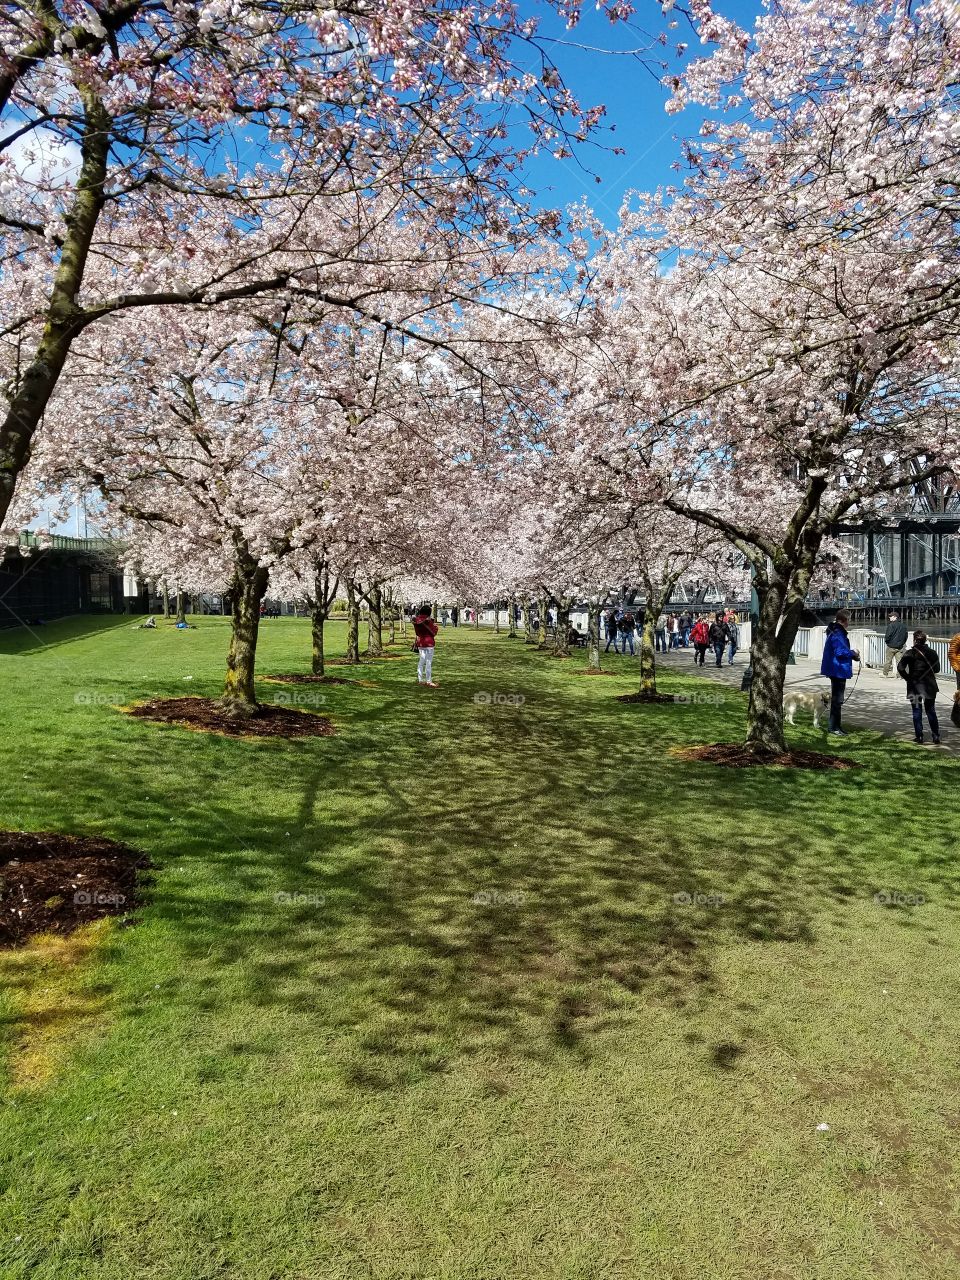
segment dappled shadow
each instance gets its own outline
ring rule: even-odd
[[[738,694],[722,706],[621,707],[606,684],[586,681],[576,695],[555,664],[505,640],[491,663],[489,641],[462,642],[438,657],[439,690],[420,689],[403,669],[375,692],[340,690],[329,705],[342,736],[319,743],[165,743],[183,782],[161,801],[176,817],[167,852],[184,874],[165,876],[150,914],[169,925],[165,935],[190,960],[176,1000],[213,1011],[226,999],[297,1012],[322,1042],[335,1034],[337,1070],[357,1088],[391,1088],[449,1068],[466,1056],[547,1061],[561,1054],[586,1059],[652,1001],[682,1012],[695,1028],[710,1001],[724,998],[714,956],[732,942],[808,947],[825,921],[841,929],[851,902],[894,913],[905,927],[924,929],[923,908],[893,895],[956,902],[960,871],[935,805],[920,801],[931,781],[924,761],[886,743],[868,741],[848,750],[863,767],[845,774],[730,772],[670,757],[670,747],[741,732],[744,706]],[[98,763],[111,773],[148,765],[155,749],[130,725],[120,758]],[[717,1071],[736,1072],[744,1045],[711,1050]],[[902,813],[902,862],[890,864],[888,824]],[[136,799],[121,824],[128,839],[136,825]],[[268,811],[257,805],[261,787],[274,798]]]

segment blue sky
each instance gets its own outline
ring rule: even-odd
[[[561,207],[585,197],[607,226],[614,226],[623,194],[630,189],[650,190],[679,178],[671,166],[680,156],[677,137],[696,133],[703,114],[691,108],[672,116],[664,111],[668,93],[638,61],[623,54],[590,52],[556,45],[554,57],[566,82],[585,106],[602,103],[607,107],[606,128],[597,133],[604,145],[625,147],[627,154],[619,157],[589,145],[581,147],[582,164],[592,172],[585,172],[576,161],[557,161],[547,155],[529,163],[529,184],[538,191],[540,205]],[[636,48],[644,42],[643,34],[620,24],[612,24],[586,1],[583,22],[572,32],[566,31],[561,21],[547,17],[546,6],[528,0],[530,12],[540,16],[542,32],[569,41],[610,50]],[[675,14],[677,29],[668,31],[669,48],[656,51],[663,58],[681,41],[689,46],[684,58],[673,65],[680,66],[704,50],[682,14]],[[716,9],[751,30],[761,8],[760,0],[717,0]],[[663,29],[666,20],[658,20],[654,0],[639,0],[638,9],[648,9],[653,20],[650,30]]]

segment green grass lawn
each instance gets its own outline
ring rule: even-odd
[[[432,691],[415,686],[413,655],[364,671],[378,686],[322,688],[338,736],[289,742],[232,740],[129,719],[114,708],[145,697],[218,692],[227,639],[225,622],[201,618],[199,631],[133,632],[130,619],[83,619],[44,628],[37,639],[0,632],[0,826],[106,835],[148,852],[155,877],[137,923],[1,955],[0,1276],[5,1280],[622,1280],[955,1280],[960,1273],[957,1142],[960,1119],[957,762],[858,733],[839,748],[864,767],[847,772],[727,770],[674,758],[671,746],[739,737],[745,721],[743,696],[725,690],[723,705],[622,706],[614,695],[636,688],[636,661],[609,657],[618,678],[589,678],[504,636],[443,630]],[[263,625],[260,673],[309,669],[307,624],[279,619]],[[790,740],[822,750],[823,736],[798,726]],[[667,692],[698,688],[696,678],[664,677]],[[923,901],[884,905],[874,895],[898,892]],[[343,626],[331,626],[330,651],[343,651]]]

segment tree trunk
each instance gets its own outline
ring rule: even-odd
[[[479,629],[480,621],[479,623],[480,606],[478,605],[474,607],[474,629]]]
[[[396,606],[391,602],[388,615],[389,626],[388,645],[393,646],[396,641]]]
[[[346,662],[352,664],[360,663],[359,641],[360,611],[355,582],[348,577],[346,584],[348,607],[348,622]]]
[[[558,601],[556,617],[556,621],[552,654],[556,657],[570,657],[569,638],[569,626],[570,608],[568,603]]]
[[[232,630],[227,662],[227,671],[221,706],[234,716],[248,716],[256,714],[258,708],[255,693],[255,663],[261,604],[265,596],[269,577],[268,570],[256,562],[244,544],[238,551],[231,590],[232,602]]]
[[[753,630],[750,662],[753,677],[750,690],[746,744],[751,751],[759,755],[778,754],[787,751],[783,723],[783,692],[788,656],[796,635],[797,625],[796,620],[785,620],[778,635],[786,592],[781,581],[762,585],[758,580],[756,584],[759,606],[758,624]]]
[[[495,634],[500,634],[500,608],[499,601],[495,601],[494,606],[494,628]]]
[[[9,397],[7,413],[0,427],[0,523],[1,527],[13,498],[17,479],[29,461],[33,438],[60,377],[73,342],[83,326],[84,316],[75,299],[80,295],[91,244],[104,203],[112,122],[99,98],[88,88],[79,90],[85,116],[81,145],[81,166],[71,204],[65,219],[65,234],[46,309],[43,328],[35,353]]]
[[[538,648],[543,649],[547,649],[547,628],[548,596],[542,596],[539,602],[538,631]]]
[[[640,638],[640,694],[657,694],[655,660],[655,632],[656,612],[648,607],[646,612],[645,619]]]
[[[517,601],[512,596],[508,602],[508,638],[517,638],[517,633],[516,619]]]
[[[536,629],[533,624],[533,619],[535,604],[532,598],[528,598],[525,603],[524,608],[524,640],[526,644],[537,644],[537,636]]]
[[[382,620],[382,591],[378,585],[370,591],[368,598],[368,640],[367,655],[373,657],[380,657],[383,653]]]
[[[327,609],[324,603],[316,603],[311,614],[312,642],[312,674],[321,677],[325,675],[324,643],[324,628],[327,617]]]
[[[600,606],[590,605],[588,609],[588,639],[589,665],[592,670],[601,670],[600,624]]]
[[[166,582],[164,582],[162,591],[163,609],[163,617],[169,620],[170,614],[170,598],[168,586]]]
[[[186,621],[185,614],[184,594],[179,590],[176,594],[176,619],[177,623]]]

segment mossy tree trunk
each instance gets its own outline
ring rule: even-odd
[[[366,597],[368,608],[368,638],[367,655],[373,657],[381,657],[383,652],[382,617],[382,590],[379,585],[375,585],[367,592]]]
[[[508,613],[508,638],[517,638],[516,614],[517,608],[517,602],[516,597],[511,597],[507,603]]]
[[[162,585],[163,617],[168,620],[170,616],[170,597],[167,583],[164,581]]]
[[[346,661],[351,664],[358,664],[360,660],[359,644],[360,610],[356,581],[348,577],[346,581],[347,605],[347,644]]]
[[[570,657],[569,637],[571,600],[565,597],[557,600],[556,619],[552,652],[555,657]]]
[[[325,675],[325,625],[336,594],[338,583],[331,573],[326,561],[320,561],[315,567],[313,596],[311,612],[312,666],[313,674],[321,677]]]
[[[186,622],[184,595],[180,590],[176,594],[175,606],[176,610],[176,622]]]
[[[537,643],[537,629],[534,624],[535,601],[531,598],[527,598],[524,604],[524,643],[533,645]]]
[[[81,85],[78,107],[82,107],[84,121],[80,143],[80,168],[66,212],[60,255],[49,288],[43,325],[33,357],[20,376],[7,389],[7,409],[0,427],[0,526],[13,499],[17,478],[29,461],[33,439],[68,358],[72,343],[88,320],[78,304],[91,245],[104,204],[113,121],[91,86]],[[51,8],[39,6],[33,16],[43,21],[50,16],[49,34],[60,21]]]
[[[238,540],[235,553],[234,570],[231,586],[232,608],[232,624],[230,645],[227,660],[227,671],[221,705],[230,715],[245,716],[256,714],[257,706],[255,691],[255,663],[261,604],[265,596],[269,577],[267,569],[259,564],[251,554],[246,540]]]
[[[549,600],[549,596],[543,594],[539,601],[538,630],[538,647],[544,651],[548,646],[547,627],[547,620]]]
[[[592,670],[601,670],[600,620],[600,608],[598,604],[590,604],[588,610],[588,639],[589,665]]]

